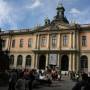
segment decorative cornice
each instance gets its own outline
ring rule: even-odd
[[[90,53],[90,50],[81,50],[80,53]]]
[[[31,35],[41,32],[47,32],[60,31],[64,31],[69,30],[67,31],[76,30],[80,32],[84,31],[82,32],[90,31],[90,24],[81,24],[83,25],[75,24],[66,24],[60,23],[62,24],[57,23],[54,25],[40,26],[34,29],[27,29],[17,30],[3,31],[0,32],[0,36],[5,36],[6,35],[10,36],[17,35],[22,35],[33,34]]]
[[[10,53],[33,53],[33,51],[32,50],[28,51],[12,51],[14,50],[10,51]]]

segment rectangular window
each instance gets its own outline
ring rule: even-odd
[[[51,38],[51,40],[52,48],[56,48],[57,44],[57,39],[56,35],[52,35]]]
[[[44,36],[42,37],[41,38],[41,47],[45,47],[47,42],[47,40],[45,36]]]
[[[32,47],[32,39],[31,37],[28,41],[28,47]]]
[[[65,35],[63,37],[63,46],[67,46],[68,44],[68,37],[69,36]]]
[[[2,47],[5,48],[6,44],[6,40],[2,40]]]
[[[12,40],[12,48],[16,47],[15,46],[15,40]]]
[[[82,36],[82,46],[86,46],[87,40],[86,41],[86,36]]]
[[[22,49],[23,45],[23,39],[20,39],[20,45],[19,45]]]

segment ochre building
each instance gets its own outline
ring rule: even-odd
[[[47,17],[45,20],[45,25],[41,26],[38,26],[32,29],[24,29],[18,30],[2,31],[1,30],[0,35],[3,41],[2,43],[3,47],[3,51],[7,50],[11,53],[9,53],[10,61],[9,61],[10,66],[9,66],[12,70],[13,68],[17,69],[21,69],[26,68],[32,69],[32,68],[45,70],[48,67],[52,68],[55,67],[62,71],[81,71],[90,72],[90,25],[88,24],[80,24],[70,23],[64,15],[65,8],[64,8],[62,4],[59,4],[56,9],[57,11],[57,13],[51,22]]]

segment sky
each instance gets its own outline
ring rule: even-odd
[[[71,22],[75,22],[81,24],[90,24],[90,0],[0,0],[0,28],[3,30],[13,30],[26,29],[36,27],[38,25],[44,25],[44,21],[47,16],[50,20],[53,20],[53,18],[56,14],[56,8],[58,4],[58,3],[62,3],[65,9],[65,15],[69,21],[71,24]]]

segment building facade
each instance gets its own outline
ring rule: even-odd
[[[10,60],[10,67],[11,69],[15,68],[19,69],[26,68],[30,68],[41,69],[45,70],[48,67],[52,68],[55,67],[62,71],[81,71],[90,72],[90,40],[89,42],[90,34],[90,26],[89,24],[85,24],[81,25],[81,24],[70,23],[64,15],[64,13],[65,9],[62,4],[59,4],[56,9],[57,11],[57,13],[53,20],[51,22],[47,17],[45,20],[45,25],[41,26],[37,26],[36,28],[32,29],[26,29],[16,30],[4,31],[0,32],[0,35],[3,41],[2,44],[3,48],[3,52],[5,50],[7,50],[11,53],[9,54]]]

